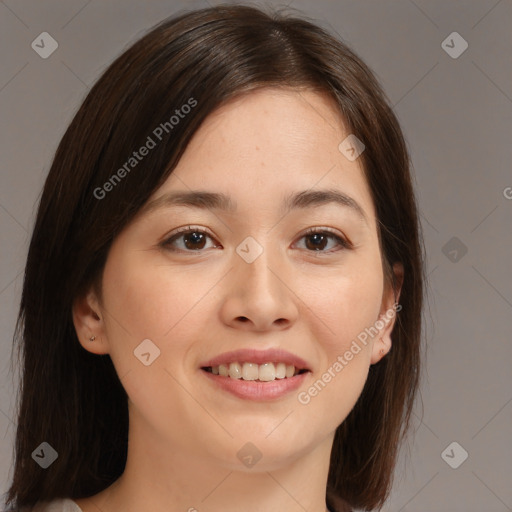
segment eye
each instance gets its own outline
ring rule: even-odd
[[[330,239],[335,241],[337,246],[341,246],[342,249],[352,249],[352,244],[344,238],[328,228],[309,228],[304,235],[300,237],[310,241],[305,243],[307,248],[317,252],[327,252],[325,253],[337,252],[337,250],[333,251],[332,250],[326,251],[322,250],[326,247],[326,241]]]
[[[175,233],[161,243],[161,246],[171,251],[178,252],[199,252],[204,249],[208,238],[213,239],[211,235],[204,229],[189,226],[187,227],[179,228]],[[352,249],[352,244],[348,241],[328,228],[311,228],[300,238],[307,240],[305,245],[308,252],[314,251],[317,252],[338,252],[333,250],[325,251],[326,244],[329,239],[335,241],[335,245],[339,246],[343,249]],[[175,243],[182,240],[183,246],[176,248]],[[217,245],[213,245],[213,248],[220,247]]]
[[[177,229],[175,234],[163,241],[161,245],[169,250],[179,252],[179,251],[186,252],[196,252],[204,248],[205,244],[206,238],[212,238],[207,231],[199,228],[195,228],[191,226]],[[181,248],[176,249],[174,246],[174,242],[180,239],[182,239],[184,243],[185,249]]]

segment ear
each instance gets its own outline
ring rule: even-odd
[[[396,317],[402,306],[398,304],[404,277],[404,271],[402,263],[398,262],[393,265],[393,276],[391,285],[387,280],[385,284],[379,319],[374,325],[380,332],[375,336],[375,340],[372,349],[371,360],[371,364],[377,363],[390,351],[392,343],[391,333],[395,324]]]
[[[91,289],[84,295],[76,298],[72,307],[72,317],[78,339],[83,348],[91,353],[100,354],[105,354],[109,353],[101,306],[92,285]]]

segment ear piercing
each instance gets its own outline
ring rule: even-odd
[[[96,335],[95,337],[94,335],[90,337],[89,340],[91,342],[92,342],[96,339]]]

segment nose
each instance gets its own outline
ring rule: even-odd
[[[298,296],[294,293],[291,278],[291,274],[286,268],[285,261],[279,261],[279,256],[270,258],[265,249],[262,254],[252,262],[248,263],[238,256],[238,254],[234,254],[234,267],[227,277],[229,280],[221,310],[222,319],[227,325],[239,329],[259,332],[271,330],[281,330],[290,328],[296,321],[298,317]]]

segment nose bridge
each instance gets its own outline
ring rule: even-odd
[[[285,260],[279,246],[271,246],[272,235],[259,232],[257,241],[254,237],[247,237],[237,248],[237,253],[234,265],[235,269],[234,278],[233,297],[238,305],[237,310],[237,315],[249,318],[256,325],[267,326],[277,320],[292,320],[296,315],[292,294],[286,284]]]
[[[252,292],[276,292],[279,285],[276,275],[278,271],[277,267],[280,265],[278,261],[278,252],[275,247],[271,247],[271,242],[272,238],[270,234],[267,233],[258,235],[258,240],[251,236],[247,237],[237,248],[237,253],[241,261],[237,261],[236,267],[240,268],[242,283],[246,283]]]

